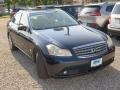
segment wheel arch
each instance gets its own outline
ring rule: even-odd
[[[35,55],[37,51],[39,51],[44,55],[42,48],[40,48],[40,46],[34,43],[34,47],[32,51],[33,57],[34,62],[36,63],[36,59]]]

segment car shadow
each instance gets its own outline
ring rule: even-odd
[[[20,51],[19,50],[14,52],[13,51],[13,55],[15,58],[20,64],[31,76],[41,87],[42,85],[42,89],[45,90],[116,90],[120,89],[120,71],[111,66],[109,66],[104,69],[98,71],[94,73],[92,73],[85,75],[75,77],[60,79],[55,79],[51,78],[46,80],[40,79],[39,79],[36,71],[36,67],[35,63]]]

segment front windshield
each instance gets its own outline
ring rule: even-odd
[[[47,29],[60,27],[69,26],[78,25],[78,22],[75,20],[73,18],[63,11],[59,11],[55,10],[57,11],[47,12],[43,12],[45,13],[39,12],[35,13],[30,15],[30,22],[33,29],[36,30]]]

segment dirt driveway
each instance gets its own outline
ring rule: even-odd
[[[0,19],[0,90],[120,90],[120,44],[119,44],[120,42],[114,39],[113,40],[116,45],[116,58],[114,63],[108,67],[102,70],[95,72],[97,73],[92,73],[87,75],[70,78],[64,79],[54,79],[42,80],[38,78],[35,65],[32,60],[31,60],[21,52],[19,50],[13,53],[10,52],[8,43],[6,35],[6,22],[9,20],[6,18],[2,19]]]

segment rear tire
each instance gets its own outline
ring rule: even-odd
[[[39,78],[44,79],[50,78],[49,77],[49,76],[46,69],[45,62],[45,58],[42,53],[43,52],[38,51],[37,50],[35,54],[36,60],[36,67]]]
[[[112,36],[111,32],[108,31],[108,35],[111,37],[113,37],[113,34]]]
[[[9,35],[8,34],[8,38],[10,49],[11,51],[15,51],[17,49],[12,40],[11,36]]]
[[[108,27],[107,29],[108,24],[107,22],[103,28],[102,26],[102,31],[107,34],[108,34]]]

